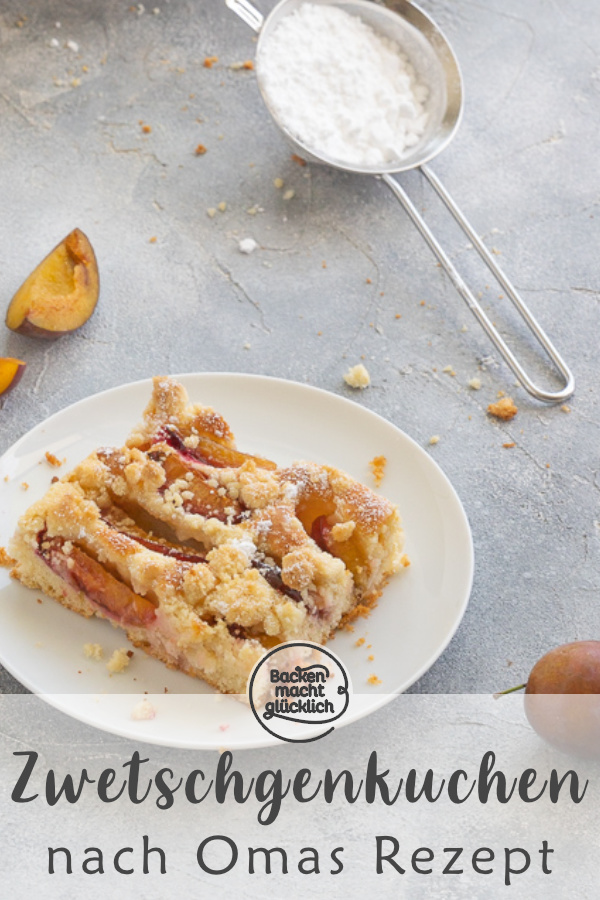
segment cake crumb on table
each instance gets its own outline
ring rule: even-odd
[[[382,682],[375,674],[371,674],[367,680],[367,684],[374,686],[380,685]]]
[[[361,647],[365,642],[365,638],[364,637],[360,637],[355,643],[356,648],[357,647]]]
[[[480,390],[482,385],[481,381],[478,377],[473,377],[468,383],[469,388],[473,390]]]
[[[106,666],[108,670],[111,674],[116,674],[125,670],[128,666],[132,655],[132,651],[129,651],[124,648],[121,648],[114,651]]]
[[[566,404],[562,404],[560,408],[562,412],[566,413],[570,413],[571,412],[571,408]]]
[[[344,376],[344,381],[351,387],[357,389],[366,389],[371,383],[369,372],[363,364],[359,364],[348,369]]]
[[[96,643],[85,643],[83,646],[83,650],[86,657],[99,661],[103,658],[103,649],[101,645]]]
[[[429,442],[430,445],[434,445],[438,443],[440,440],[440,436],[438,435],[434,435],[430,437]]]
[[[503,443],[503,448],[510,449],[514,448],[516,445],[516,443],[514,442],[505,442],[507,443]]]
[[[411,563],[411,562],[407,554],[403,554],[400,561],[402,566],[406,568],[410,567]]]
[[[487,413],[501,420],[509,421],[517,414],[518,409],[511,397],[502,397],[498,402],[489,404],[487,408]]]
[[[65,460],[58,459],[55,455],[48,451],[45,451],[45,457],[46,461],[53,467],[58,467],[62,466]]]
[[[387,459],[383,454],[379,456],[375,456],[369,463],[374,479],[376,486],[380,486],[384,478]]]
[[[368,661],[374,661],[374,655],[372,654],[370,654],[367,658]]]

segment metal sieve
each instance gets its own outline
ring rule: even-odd
[[[444,34],[428,15],[408,0],[393,0],[394,11],[369,0],[310,0],[311,3],[335,6],[359,17],[375,30],[397,43],[413,65],[419,81],[429,88],[428,110],[429,118],[425,132],[416,144],[401,157],[385,165],[358,167],[330,157],[300,140],[286,128],[270,105],[261,83],[261,52],[269,34],[283,19],[307,0],[281,0],[266,18],[247,0],[225,0],[227,6],[259,34],[256,55],[257,80],[266,106],[276,123],[300,155],[308,160],[351,172],[380,176],[396,196],[450,278],[455,287],[521,384],[536,399],[547,402],[562,402],[573,394],[575,385],[572,373],[515,288],[440,181],[427,164],[448,145],[460,123],[463,106],[462,78],[456,57]],[[535,384],[504,340],[406,192],[393,175],[411,169],[418,169],[425,177],[454,218],[496,280],[502,287],[539,343],[564,379],[564,387],[558,391],[547,391]]]

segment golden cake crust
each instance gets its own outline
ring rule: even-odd
[[[98,615],[125,629],[130,642],[171,666],[201,678],[223,691],[243,693],[253,666],[270,647],[296,638],[323,643],[354,609],[372,604],[388,578],[402,566],[403,535],[398,514],[392,503],[333,467],[302,461],[280,469],[271,461],[237,451],[230,425],[210,407],[189,404],[184,388],[167,377],[154,378],[153,394],[142,419],[122,448],[99,448],[32,505],[20,521],[9,551],[15,560],[14,576],[84,616]]]

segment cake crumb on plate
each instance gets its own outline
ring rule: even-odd
[[[376,456],[369,462],[369,468],[370,466],[377,488],[381,485],[385,474],[385,470],[387,462],[387,458],[382,455]]]
[[[4,547],[0,547],[0,567],[11,568],[15,564],[15,560],[13,560]]]
[[[114,651],[106,666],[108,670],[111,674],[116,674],[125,670],[129,665],[132,653],[124,648],[121,648]]]
[[[140,702],[135,705],[131,713],[131,719],[136,721],[153,720],[156,716],[156,709],[145,696]]]
[[[99,661],[103,658],[103,649],[101,645],[97,643],[85,643],[83,646],[83,650],[86,657]]]

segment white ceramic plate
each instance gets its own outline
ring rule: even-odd
[[[407,538],[406,550],[413,565],[390,581],[378,606],[367,620],[357,620],[354,633],[339,632],[331,646],[347,667],[357,697],[343,724],[370,713],[416,681],[440,656],[455,632],[466,609],[472,582],[473,554],[470,530],[462,505],[446,476],[422,448],[389,422],[353,402],[313,387],[267,377],[237,374],[188,374],[179,377],[194,401],[215,407],[229,421],[241,449],[261,454],[283,465],[300,458],[333,465],[372,485],[367,461],[383,453],[388,461],[381,492],[399,505]],[[85,620],[51,601],[11,580],[6,570],[0,569],[0,661],[21,683],[76,718],[119,735],[176,747],[205,748],[263,746],[274,742],[239,701],[218,697],[202,682],[171,670],[138,651],[127,671],[110,678],[104,664],[84,658],[83,643],[101,643],[107,655],[127,642],[120,630],[99,619]],[[57,413],[21,438],[0,460],[0,546],[6,546],[20,514],[45,491],[54,475],[63,473],[100,445],[121,445],[150,398],[151,382],[142,381],[94,395]],[[142,722],[131,720],[131,708],[143,692],[155,695],[156,719]],[[46,450],[67,461],[60,470],[52,469],[43,458]],[[366,684],[371,673],[376,675],[382,685]]]

